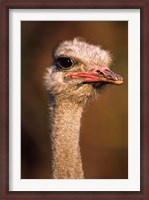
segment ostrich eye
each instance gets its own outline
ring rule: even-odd
[[[63,69],[67,69],[73,66],[74,63],[70,58],[66,57],[58,57],[56,60],[56,64],[59,68]]]

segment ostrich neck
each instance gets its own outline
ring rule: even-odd
[[[84,178],[82,167],[81,157],[80,150],[79,142],[80,132],[80,122],[83,108],[79,105],[70,101],[66,100],[59,100],[55,99],[54,103],[49,104],[50,108],[51,118],[53,119],[52,126],[52,135],[51,139],[52,143],[52,158],[53,156],[52,163],[52,174],[53,178],[67,179],[70,178]]]

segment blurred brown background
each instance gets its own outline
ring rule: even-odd
[[[83,114],[81,130],[81,151],[84,169],[86,178],[111,179],[119,179],[128,178],[128,104],[127,100],[128,94],[128,85],[127,81],[128,69],[128,23],[124,21],[108,22],[110,21],[98,22],[74,22],[51,22],[21,21],[21,51],[22,55],[21,66],[21,118],[22,122],[21,139],[21,174],[22,178],[31,179],[41,178],[45,179],[50,177],[51,172],[50,147],[50,143],[48,125],[48,105],[47,94],[43,85],[43,75],[46,69],[52,62],[51,57],[51,53],[54,48],[60,41],[72,39],[77,36],[83,37],[89,42],[95,44],[100,44],[105,50],[110,50],[113,56],[113,70],[124,77],[124,84],[120,86],[111,86],[102,93],[97,101],[91,103],[86,109]]]

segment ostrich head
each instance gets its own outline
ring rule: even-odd
[[[87,43],[79,38],[75,38],[71,41],[65,41],[59,44],[59,46],[55,49],[53,57],[53,65],[49,68],[47,70],[45,78],[45,82],[47,90],[54,96],[61,99],[69,99],[76,102],[84,104],[90,97],[96,96],[99,92],[102,87],[107,84],[114,84],[118,85],[123,83],[123,79],[121,76],[114,73],[109,68],[111,62],[111,58],[109,52],[103,50],[98,46]]]

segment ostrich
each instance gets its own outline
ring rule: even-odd
[[[95,98],[100,92],[103,87],[108,84],[114,84],[119,85],[123,83],[123,78],[110,70],[108,66],[110,65],[111,61],[111,57],[108,51],[102,50],[100,46],[93,45],[86,42],[79,38],[75,38],[70,41],[65,41],[59,44],[59,45],[55,50],[53,56],[53,65],[47,69],[45,76],[45,85],[48,92],[49,101],[49,105],[52,133],[51,132],[52,152],[52,178],[57,179],[83,179],[84,177],[83,169],[81,159],[79,140],[80,123],[82,112],[86,103],[91,99]]]

